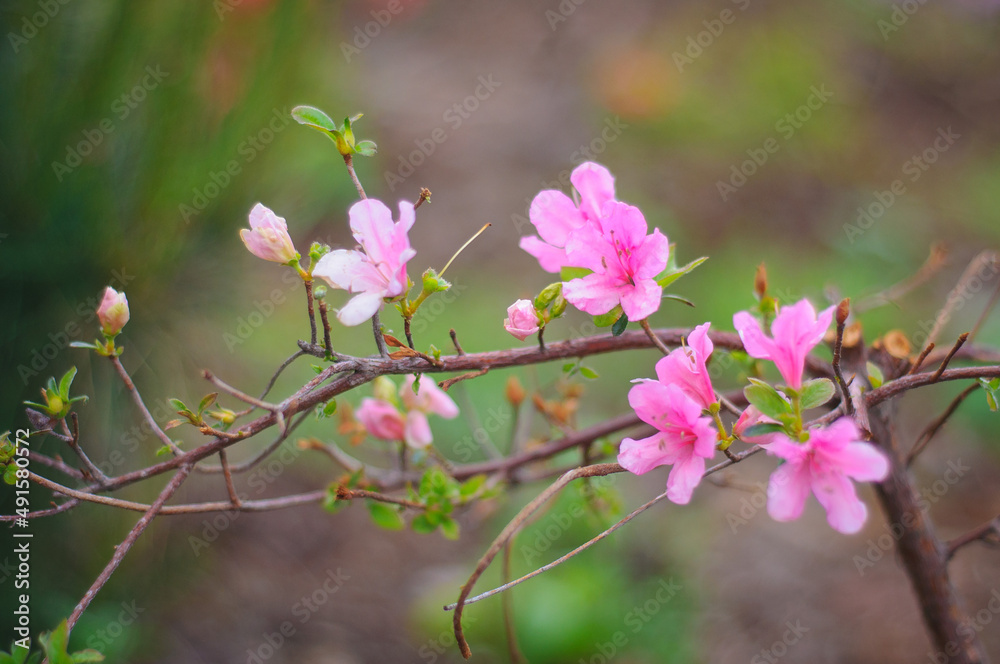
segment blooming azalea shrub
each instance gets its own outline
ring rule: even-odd
[[[397,220],[384,202],[368,197],[353,168],[353,157],[374,155],[375,143],[354,137],[355,116],[337,125],[319,109],[297,106],[292,117],[333,141],[361,198],[345,213],[356,247],[333,248],[314,242],[304,258],[295,248],[286,220],[257,202],[239,236],[253,256],[293,268],[304,284],[310,335],[278,369],[264,394],[256,398],[205,371],[215,390],[190,407],[177,398],[169,402],[181,417],[160,428],[121,363],[117,340],[131,316],[126,295],[108,287],[96,312],[103,340],[72,345],[94,351],[111,362],[161,446],[153,453],[174,458],[110,478],[92,463],[80,443],[75,408],[87,397],[71,394],[75,368],[42,389],[43,403],[27,402],[32,434],[64,440],[80,462],[75,468],[56,458],[43,461],[79,480],[76,490],[21,471],[8,435],[0,439],[0,474],[20,490],[32,479],[63,497],[63,502],[45,511],[3,516],[5,520],[36,518],[71,509],[82,500],[136,510],[136,504],[111,497],[119,489],[172,472],[172,477],[121,546],[66,622],[40,642],[62,662],[72,627],[145,528],[158,514],[289,508],[315,501],[333,513],[358,500],[365,503],[378,526],[459,537],[458,510],[499,495],[527,467],[540,466],[540,477],[566,471],[499,534],[452,605],[456,638],[465,657],[471,653],[461,630],[464,606],[493,593],[470,597],[473,586],[486,567],[546,501],[572,480],[621,473],[665,473],[665,491],[576,551],[593,544],[662,498],[681,506],[692,501],[703,478],[760,451],[773,459],[766,511],[781,523],[801,517],[812,494],[833,529],[850,536],[864,528],[869,510],[857,494],[858,482],[887,482],[878,494],[888,516],[911,530],[898,540],[931,632],[959,637],[945,566],[951,552],[922,520],[903,520],[917,510],[909,483],[905,461],[893,447],[885,413],[868,410],[910,389],[944,380],[977,379],[994,411],[1000,394],[1000,366],[947,368],[969,335],[963,336],[934,373],[918,372],[933,348],[931,344],[918,356],[852,343],[850,381],[841,370],[849,301],[817,311],[808,299],[782,304],[768,294],[762,270],[755,282],[756,305],[732,316],[733,333],[718,330],[720,323],[705,322],[689,330],[654,330],[649,321],[665,303],[690,302],[667,289],[707,259],[677,265],[677,250],[637,207],[617,199],[614,176],[602,165],[586,161],[571,172],[573,192],[541,191],[528,210],[537,235],[521,238],[520,247],[538,260],[542,272],[558,276],[533,298],[496,306],[496,324],[526,346],[496,351],[466,353],[452,329],[453,354],[416,343],[410,324],[425,302],[452,287],[444,277],[455,256],[440,270],[426,268],[415,285],[407,269],[416,256],[409,233],[419,231],[418,210],[431,196],[424,188],[415,202],[399,201]],[[555,433],[507,456],[493,449],[485,462],[461,463],[448,459],[435,447],[434,420],[459,418],[460,408],[447,392],[453,384],[499,369],[562,360],[567,377],[599,378],[582,360],[592,354],[653,347],[664,355],[627,385],[631,413],[583,430],[574,426],[582,389],[567,380],[554,400],[526,392],[516,380],[508,383],[506,397],[513,408],[542,416]],[[343,471],[324,489],[261,500],[242,500],[233,478],[263,462],[311,411],[320,419],[338,414],[337,397],[355,389],[363,391],[359,407],[339,409],[340,426],[330,428],[330,440],[299,439],[299,447],[323,453]],[[229,503],[167,503],[195,467],[224,479]],[[552,342],[543,337],[573,306],[611,334]],[[340,327],[354,327],[370,321],[377,353],[357,358],[338,352],[332,341],[345,332],[329,321],[331,311]],[[278,376],[303,355],[320,360],[302,387],[279,401],[266,400]],[[373,438],[398,451],[398,466],[381,467],[358,460],[339,447],[337,436],[355,446]],[[277,443],[238,466],[229,462],[226,450],[271,428],[278,431]],[[739,386],[718,386],[713,379],[713,364],[721,353],[745,356]],[[585,464],[567,470],[546,465],[571,447],[582,451]],[[184,448],[165,431],[189,426],[206,440]],[[381,318],[387,307],[400,315],[403,339],[387,332]],[[832,338],[833,363],[814,357],[814,348]],[[647,435],[612,437],[642,424]],[[329,295],[316,277],[347,296]],[[780,380],[769,381],[767,363],[772,363]],[[99,661],[99,654],[84,653],[78,661]],[[968,360],[995,356],[967,351]],[[432,374],[457,374],[438,383]],[[219,466],[206,467],[208,458],[218,456]]]

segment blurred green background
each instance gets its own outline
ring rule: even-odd
[[[654,323],[729,328],[733,311],[750,306],[754,266],[766,261],[773,290],[786,301],[809,295],[815,304],[870,295],[916,272],[934,242],[948,243],[949,264],[925,286],[861,317],[869,340],[894,327],[919,339],[970,258],[1000,241],[1000,5],[991,0],[933,3],[629,2],[486,2],[375,0],[368,2],[10,0],[0,3],[4,40],[0,47],[0,271],[3,275],[0,403],[7,429],[26,426],[21,400],[34,399],[46,378],[78,366],[77,388],[94,398],[79,410],[90,455],[116,474],[152,463],[158,442],[133,430],[140,422],[107,362],[66,345],[98,334],[91,312],[104,286],[124,287],[132,304],[123,360],[160,423],[170,419],[166,397],[195,401],[210,389],[199,377],[203,367],[254,393],[308,331],[302,294],[280,268],[249,256],[237,237],[254,202],[261,201],[286,218],[300,252],[313,240],[350,247],[345,213],[357,196],[331,143],[288,120],[290,107],[311,103],[337,117],[364,112],[355,132],[379,144],[378,156],[356,161],[367,192],[391,205],[430,187],[434,202],[418,211],[411,275],[442,264],[483,223],[494,225],[449,268],[455,294],[425,306],[414,323],[418,345],[447,348],[452,326],[469,352],[513,345],[500,324],[511,301],[536,294],[549,278],[517,247],[531,198],[542,188],[566,186],[570,169],[590,157],[615,173],[619,198],[635,204],[676,243],[681,262],[706,254],[712,259],[676,287],[698,307],[664,306]],[[448,614],[441,612],[501,525],[543,485],[531,483],[464,517],[462,541],[376,530],[360,506],[331,517],[313,506],[276,514],[161,519],[143,538],[74,632],[74,647],[96,645],[120,662],[283,662],[457,662]],[[815,505],[798,524],[778,526],[761,514],[736,529],[731,519],[753,495],[704,486],[691,507],[659,509],[566,566],[513,591],[520,645],[531,662],[743,662],[781,642],[788,620],[802,619],[811,631],[786,649],[785,662],[912,662],[929,651],[904,578],[889,556],[862,576],[852,560],[886,529],[875,504],[866,533],[850,539],[830,532]],[[32,582],[35,626],[46,629],[68,614],[136,517],[88,506],[32,525],[37,533]],[[920,486],[932,486],[950,459],[974,460],[975,468],[930,507],[945,537],[995,516],[1000,498],[996,427],[981,399],[972,399],[916,470]],[[593,499],[572,490],[518,540],[513,570],[524,572],[562,554],[661,490],[665,472],[615,478],[594,514]],[[432,422],[442,452],[464,454],[472,431],[495,419],[490,441],[505,450],[515,417],[501,397],[507,374],[498,372],[454,388],[464,418]],[[624,412],[629,379],[652,374],[652,351],[587,361],[601,374],[581,398],[579,426]],[[291,444],[286,459],[243,485],[256,498],[324,486],[338,471]],[[477,661],[507,661],[498,600],[467,610]],[[957,562],[956,581],[976,610],[1000,584],[994,560],[972,550]],[[350,579],[268,656],[268,640],[333,569]],[[941,386],[904,404],[904,433],[914,436],[961,386]],[[996,274],[965,293],[945,335],[971,329],[997,284]],[[517,375],[546,398],[554,397],[559,366],[525,370]],[[336,348],[371,353],[370,332],[334,327]],[[184,500],[223,498],[217,478],[198,477],[182,490]],[[275,394],[288,394],[313,374],[304,360],[279,381]],[[745,485],[766,478],[768,460],[757,457],[737,474]],[[572,316],[546,333],[553,340],[586,330],[584,317]],[[337,441],[330,421],[309,421],[301,433]],[[1000,343],[1000,320],[994,315],[980,328],[979,341]],[[153,486],[130,488],[123,497],[149,500]],[[123,624],[123,602],[143,611]],[[657,593],[673,580],[679,588],[664,602]],[[215,535],[207,552],[189,540]],[[50,438],[39,448],[67,456]],[[0,573],[6,603],[12,579]]]

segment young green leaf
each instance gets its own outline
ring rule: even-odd
[[[871,362],[867,362],[866,367],[868,372],[869,380],[873,388],[877,389],[879,387],[884,383],[884,377],[878,366]]]
[[[362,140],[356,144],[355,149],[357,153],[363,156],[368,157],[374,156],[377,152],[377,146],[372,140]]]
[[[598,327],[606,327],[611,326],[618,321],[623,314],[621,305],[616,305],[616,307],[607,313],[601,315],[593,316],[593,322]]]
[[[213,405],[216,401],[218,397],[218,392],[214,392],[216,393],[211,393],[202,398],[199,404],[198,409],[198,414],[201,415],[205,410],[207,408]]]
[[[59,386],[58,393],[64,400],[68,400],[71,386],[77,374],[77,369],[74,365],[64,375],[61,380]]]
[[[681,277],[689,273],[706,261],[709,257],[705,256],[694,260],[682,267],[673,269],[669,269],[657,279],[657,283],[662,287],[668,286]],[[673,249],[671,249],[671,255],[674,255]]]
[[[336,131],[337,127],[333,120],[326,114],[322,111],[314,107],[304,105],[300,105],[292,109],[291,114],[292,118],[298,123],[331,132]]]
[[[431,523],[424,513],[415,517],[411,522],[411,527],[414,532],[425,534],[431,533],[437,528],[437,524]]]
[[[836,391],[833,382],[826,378],[818,378],[804,382],[800,390],[801,408],[806,410],[820,406],[828,402],[834,395]]]
[[[459,537],[459,524],[451,516],[443,516],[441,520],[440,526],[442,534],[444,537],[450,540],[457,540]]]
[[[744,389],[744,393],[749,403],[755,406],[765,415],[777,419],[784,415],[792,413],[792,407],[773,387],[760,381],[752,381],[752,384]]]
[[[405,525],[401,515],[397,508],[388,504],[372,500],[367,501],[368,510],[373,521],[377,525],[388,530],[401,530]]]
[[[87,664],[104,661],[104,655],[97,651],[92,649],[87,649],[75,652],[71,656],[72,662],[75,664]]]
[[[676,301],[686,305],[693,308],[696,306],[691,300],[675,294],[664,294],[661,299],[666,299]]]
[[[612,336],[619,336],[624,333],[627,327],[629,320],[626,314],[622,313],[621,317],[616,321],[612,327]]]
[[[779,424],[771,423],[759,423],[751,426],[744,430],[741,437],[751,437],[781,432],[785,429]]]
[[[599,374],[591,368],[581,365],[580,366],[580,374],[585,378],[593,380],[598,378]]]

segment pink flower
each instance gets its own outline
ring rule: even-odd
[[[416,219],[413,204],[404,201],[399,203],[400,221],[393,223],[390,210],[378,200],[366,199],[354,204],[349,210],[350,224],[353,234],[364,250],[336,250],[322,257],[313,272],[334,287],[356,294],[336,315],[345,326],[357,325],[373,317],[381,307],[384,298],[393,298],[404,294],[409,289],[405,263],[417,253],[410,246],[408,232]]]
[[[565,250],[570,234],[589,223],[595,226],[605,203],[615,199],[614,178],[606,168],[593,162],[585,162],[572,171],[570,180],[582,199],[578,207],[565,193],[555,190],[545,190],[536,195],[529,209],[529,218],[541,237],[535,236],[524,237],[520,241],[520,247],[539,260],[541,268],[549,272],[558,273],[562,267],[569,265]]]
[[[118,334],[130,318],[130,313],[127,298],[123,292],[119,293],[111,287],[107,287],[96,313],[100,322],[103,334],[108,337],[113,337]]]
[[[418,391],[414,394],[413,387],[415,380],[413,375],[408,375],[400,389],[400,396],[404,406],[407,410],[405,437],[406,443],[416,448],[427,447],[433,440],[426,414],[435,414],[446,419],[454,419],[459,413],[458,406],[436,383],[432,378],[422,373],[418,386]]]
[[[718,401],[705,363],[713,352],[714,346],[707,333],[712,323],[705,323],[696,327],[687,338],[686,346],[674,350],[668,355],[660,359],[656,365],[656,372],[660,381],[665,384],[675,384],[705,409]]]
[[[679,386],[651,380],[642,380],[629,391],[629,402],[641,420],[660,430],[652,436],[639,440],[628,438],[622,441],[617,461],[627,470],[638,475],[662,465],[673,465],[667,484],[668,499],[679,504],[688,503],[705,470],[705,460],[714,456],[717,433],[710,418],[702,415],[702,407],[685,394]]]
[[[522,341],[539,331],[539,319],[531,300],[519,299],[507,309],[508,316],[504,321],[504,327],[513,336]]]
[[[741,414],[733,426],[733,434],[748,444],[766,445],[770,443],[774,440],[775,433],[767,433],[759,435],[753,435],[749,436],[745,435],[745,431],[754,425],[767,423],[770,424],[778,424],[775,420],[763,415],[755,406],[749,405]]]
[[[249,216],[250,229],[244,229],[240,230],[240,236],[248,250],[256,256],[262,259],[284,264],[299,257],[288,233],[285,219],[277,216],[273,211],[258,202],[252,209]]]
[[[566,282],[562,293],[566,300],[583,311],[592,315],[606,314],[619,304],[630,320],[638,321],[646,318],[657,310],[661,301],[662,289],[654,278],[666,268],[669,252],[669,240],[657,229],[647,236],[647,223],[639,209],[620,202],[612,201],[605,203],[597,228],[583,227],[570,236],[566,248],[569,264],[594,270],[592,274]]]
[[[889,459],[873,445],[859,440],[859,433],[852,419],[842,417],[826,428],[810,430],[810,439],[803,444],[795,443],[783,434],[775,434],[774,440],[767,449],[768,453],[786,460],[771,476],[768,494],[768,512],[776,521],[789,521],[800,517],[810,489],[827,512],[828,521],[834,529],[846,534],[858,533],[866,519],[867,509],[857,496],[851,479],[862,481],[882,481],[889,472]]]
[[[804,299],[793,305],[781,308],[771,326],[772,337],[765,336],[756,318],[746,311],[735,313],[733,321],[748,354],[753,357],[773,361],[788,385],[794,389],[801,388],[806,355],[821,341],[832,321],[834,306],[824,309],[818,316],[808,300]]]
[[[364,398],[355,414],[358,421],[363,425],[370,435],[382,440],[393,441],[403,440],[405,437],[406,421],[404,417],[392,403],[381,399],[373,398]]]

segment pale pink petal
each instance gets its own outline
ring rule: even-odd
[[[364,253],[352,250],[335,250],[321,257],[313,271],[314,276],[321,277],[333,287],[356,293],[369,290],[381,290],[386,288],[385,279],[372,265]]]
[[[287,231],[287,225],[284,219],[278,216],[272,211],[261,203],[257,203],[252,209],[249,215],[251,230],[245,229],[240,230],[240,237],[249,251],[261,259],[285,264],[295,258],[297,254]]]
[[[628,396],[629,403],[640,419],[650,425],[662,430],[668,428],[668,404],[671,397],[671,393],[666,385],[657,381],[643,379],[635,384],[630,390]]]
[[[343,324],[347,326],[354,326],[362,323],[372,318],[382,305],[383,300],[383,296],[381,292],[364,291],[351,298],[344,307],[340,309],[337,315],[338,320]]]
[[[764,446],[768,445],[774,441],[777,434],[773,433],[751,436],[746,435],[745,431],[754,425],[760,423],[769,423],[776,424],[776,421],[763,415],[755,406],[749,405],[741,414],[733,426],[733,433],[743,441],[750,444],[755,444]]]
[[[734,327],[739,334],[746,351],[750,356],[760,359],[771,359],[774,348],[774,344],[772,340],[765,336],[757,319],[747,312],[743,311],[734,314],[733,321]]]
[[[604,274],[595,273],[565,283],[563,287],[563,295],[567,301],[586,313],[593,315],[601,315],[609,312],[620,302],[619,285],[611,278]]]
[[[606,168],[594,162],[586,162],[575,168],[571,175],[571,182],[580,195],[581,200],[580,211],[589,218],[595,220],[599,217],[604,204],[615,198],[614,178]]]
[[[507,309],[508,316],[504,322],[505,329],[511,334],[522,341],[539,331],[539,320],[532,301],[525,299],[518,300]]]
[[[356,418],[363,425],[370,435],[383,440],[395,441],[404,439],[404,419],[393,404],[380,399],[364,398],[360,406],[355,413]]]
[[[837,452],[828,456],[831,465],[844,475],[860,481],[882,481],[887,477],[890,467],[889,459],[883,452],[870,443],[862,442],[852,442]]]
[[[769,483],[767,509],[771,517],[777,521],[790,521],[798,518],[802,514],[810,489],[810,477],[807,469],[801,465],[793,463],[785,463],[772,473]]]
[[[710,324],[706,323],[696,328],[689,337],[687,347],[676,349],[667,356],[658,361],[656,367],[657,376],[661,382],[678,385],[690,397],[706,408],[717,401],[705,363],[706,359],[713,352],[713,346],[706,333]]]
[[[420,411],[411,411],[406,415],[405,438],[406,443],[412,447],[417,448],[423,448],[429,445],[432,441],[432,433],[426,415]]]
[[[537,259],[543,270],[552,273],[558,273],[564,266],[568,265],[566,250],[562,248],[552,246],[544,242],[538,236],[525,236],[520,239],[519,246],[525,251]]]
[[[821,505],[826,509],[828,522],[835,530],[847,534],[854,534],[862,528],[867,516],[867,510],[864,504],[858,497],[853,483],[846,477],[840,473],[832,472],[812,477],[812,489]]]
[[[584,224],[585,220],[582,214],[570,198],[561,192],[554,190],[544,190],[534,197],[529,209],[529,218],[543,240],[548,243],[557,247],[564,247],[570,233]]]
[[[637,207],[616,201],[609,201],[604,204],[602,211],[601,226],[605,237],[608,241],[621,247],[633,248],[639,246],[646,237],[648,227],[645,218]]]
[[[687,458],[679,460],[673,466],[668,478],[667,487],[667,493],[668,499],[677,504],[686,504],[690,501],[693,491],[700,482],[703,476],[705,468],[705,461],[703,457],[693,455]]]
[[[606,236],[601,233],[596,227],[587,225],[570,234],[565,247],[567,265],[589,269],[601,273],[616,267],[620,270],[620,261],[614,247]]]
[[[110,286],[105,289],[102,300],[96,312],[104,335],[111,337],[118,334],[130,318],[130,314],[128,302],[124,292],[118,292]]]
[[[459,412],[459,408],[450,396],[440,388],[436,382],[430,377],[425,374],[421,376],[417,397],[423,400],[425,411],[439,416],[446,419],[452,419],[458,416]]]
[[[632,253],[631,263],[634,267],[634,276],[638,279],[651,279],[656,277],[665,269],[669,259],[670,246],[668,238],[661,233],[659,229],[654,229],[651,235],[644,237]]]
[[[667,449],[664,443],[662,433],[657,433],[647,438],[636,440],[629,438],[623,440],[620,447],[618,457],[618,463],[632,474],[641,475],[656,467],[672,463],[677,458],[673,448]]]
[[[349,210],[350,226],[355,238],[364,248],[371,261],[376,265],[391,262],[393,254],[392,247],[394,235],[394,225],[390,209],[383,203],[376,199],[365,199],[353,204]]]
[[[618,296],[623,310],[630,320],[639,321],[647,318],[658,310],[662,297],[662,288],[653,279],[636,279],[634,285],[626,285],[618,287]],[[566,295],[567,300],[582,309]]]

